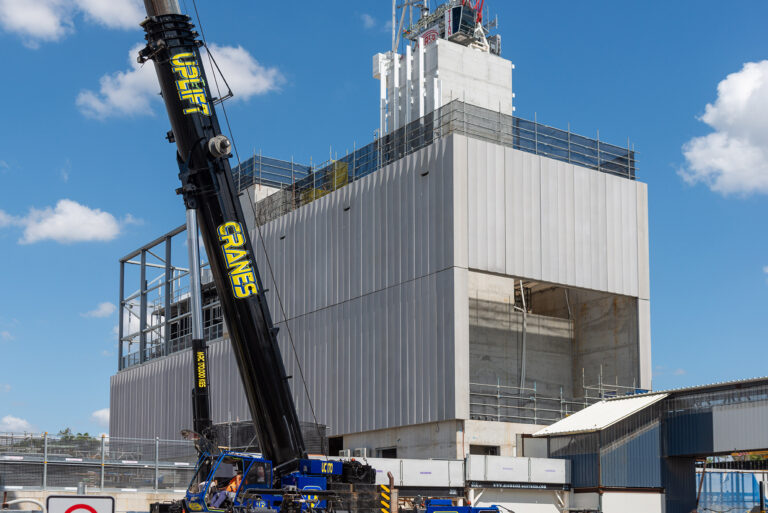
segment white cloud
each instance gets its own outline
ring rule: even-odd
[[[85,15],[87,20],[103,25],[109,28],[128,29],[140,29],[139,24],[146,16],[142,2],[138,0],[76,0],[76,4]]]
[[[140,44],[133,47],[129,52],[129,69],[102,76],[98,92],[91,90],[82,90],[75,101],[84,116],[100,119],[119,116],[124,117],[154,114],[152,102],[159,104],[159,87],[153,65],[149,63],[142,66],[135,61],[139,50],[145,46]],[[260,64],[242,47],[221,46],[210,44],[213,55],[234,94],[234,99],[246,100],[255,95],[264,94],[277,89],[284,79],[278,69],[265,67]],[[212,94],[217,95],[209,60],[204,52],[202,59],[209,81]],[[217,76],[222,95],[226,93],[226,89],[217,71]]]
[[[375,19],[370,15],[365,13],[361,15],[361,17],[364,28],[369,29],[373,28],[376,24],[376,23]]]
[[[278,89],[285,79],[277,68],[268,68],[259,64],[249,52],[240,46],[235,47],[212,44],[210,46],[213,55],[234,94],[234,99],[247,100],[253,96],[267,93]],[[204,66],[212,89],[212,94],[216,94],[213,82],[213,74],[208,57],[203,55]],[[220,87],[224,87],[220,80]],[[227,91],[222,90],[222,95]]]
[[[4,160],[0,160],[0,169],[6,170],[10,168],[9,164],[5,161]]]
[[[0,392],[6,393],[10,392],[12,388],[10,384],[0,384]]]
[[[0,339],[7,341],[10,341],[14,339],[13,335],[8,331],[4,331],[0,332]]]
[[[19,244],[29,244],[47,240],[51,240],[65,244],[77,242],[96,241],[111,241],[121,232],[122,225],[133,224],[138,224],[142,222],[129,214],[122,220],[118,221],[112,214],[98,209],[93,209],[69,199],[62,199],[53,207],[48,207],[41,209],[31,208],[27,215],[19,217],[10,215],[0,209],[0,228],[15,226],[23,228],[23,234],[19,240]]]
[[[111,316],[116,310],[116,306],[109,302],[103,302],[98,305],[96,309],[80,314],[84,317],[97,318],[103,318]]]
[[[732,194],[768,193],[768,59],[760,62],[746,63],[740,71],[731,74],[718,84],[718,96],[714,104],[708,104],[700,120],[714,129],[713,133],[692,139],[683,146],[683,152],[687,160],[687,166],[679,173],[689,184],[704,183],[712,190],[725,195]]]
[[[120,232],[120,222],[111,214],[98,209],[93,209],[68,199],[61,199],[54,208],[48,207],[41,210],[31,209],[28,215],[20,221],[24,228],[24,233],[19,242],[23,244],[29,244],[47,240],[51,240],[62,243],[68,243],[90,241],[106,241],[113,240]]]
[[[96,423],[103,427],[109,427],[109,408],[105,408],[93,412],[90,417],[91,421]]]
[[[687,374],[687,372],[685,369],[679,368],[672,373],[676,376],[681,376]]]
[[[81,91],[76,100],[76,104],[85,116],[95,118],[102,119],[113,116],[124,116],[149,115],[154,114],[150,105],[150,100],[159,93],[159,87],[153,66],[150,64],[142,66],[136,62],[136,57],[143,44],[138,44],[131,48],[129,55],[130,68],[126,71],[122,71],[102,76],[100,83],[99,92],[88,90]]]
[[[24,432],[31,432],[35,431],[34,427],[26,420],[10,415],[5,415],[0,421],[0,432],[15,432],[19,433]]]
[[[0,211],[0,228],[10,226],[17,223],[16,219],[12,216],[1,210]]]
[[[36,48],[40,42],[49,41],[56,41],[73,30],[72,15],[71,7],[66,0],[0,0],[0,25],[5,31],[15,33],[21,36],[25,44],[30,47]]]
[[[0,27],[6,31],[21,36],[24,44],[32,48],[38,48],[41,42],[57,41],[74,31],[76,14],[81,13],[88,22],[99,24],[111,28],[140,30],[139,23],[146,17],[140,0],[0,0]]]

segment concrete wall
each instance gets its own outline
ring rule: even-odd
[[[397,447],[397,458],[418,458],[455,459],[460,458],[459,452],[462,426],[462,421],[458,420],[445,421],[415,425],[382,430],[377,430],[345,435],[343,439],[343,449],[367,448],[372,458],[377,456],[377,449]]]
[[[573,357],[572,362],[573,384],[572,388],[576,397],[583,396],[583,383],[597,385],[602,368],[603,383],[617,384],[622,386],[648,388],[649,378],[643,373],[650,368],[649,350],[644,356],[640,332],[649,328],[641,325],[637,298],[607,293],[569,288],[553,287],[533,294],[531,300],[534,310],[544,315],[564,318],[573,317]]]
[[[544,426],[529,424],[503,423],[471,420],[453,420],[343,435],[343,448],[353,450],[357,448],[367,448],[370,454],[375,457],[378,449],[395,447],[399,458],[463,459],[469,454],[471,445],[493,446],[499,447],[501,456],[516,457],[516,435],[521,433],[533,434]]]
[[[470,316],[470,382],[491,385],[520,386],[523,328],[523,314],[513,310],[513,304],[488,301],[470,298],[469,302]],[[565,397],[573,397],[572,322],[566,319],[529,314],[527,318],[526,339],[526,387],[536,386],[538,392],[548,397],[559,397],[561,389]]]
[[[463,102],[497,112],[512,115],[513,105],[512,72],[514,68],[512,62],[490,53],[486,53],[445,40],[437,40],[437,64],[438,76],[441,83],[443,105],[457,99]]]
[[[496,112],[500,111],[505,114],[513,114],[512,72],[514,67],[511,62],[498,56],[469,48],[447,40],[440,40],[426,46],[424,58],[424,114],[429,113],[453,100],[458,100]],[[394,55],[397,62],[397,81],[395,81],[395,62],[390,59],[386,74],[388,107],[387,116],[388,132],[403,126],[409,121],[417,120],[420,116],[419,93],[419,53],[417,45],[412,52],[411,72],[408,76],[407,54]],[[435,79],[437,79],[437,92],[435,88]]]

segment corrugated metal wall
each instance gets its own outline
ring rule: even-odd
[[[271,263],[270,271],[259,237],[254,234],[257,258],[275,322],[282,327],[279,338],[301,419],[312,420],[285,326],[287,317],[319,421],[334,434],[469,417],[469,334],[467,268],[631,295],[644,294],[648,252],[642,256],[642,240],[647,231],[643,184],[458,135],[451,135],[372,174],[261,227]],[[190,423],[190,380],[186,352],[128,370],[113,377],[111,435],[173,437]],[[248,414],[229,343],[211,346],[211,371],[215,422],[248,418]],[[278,289],[282,295],[285,316],[276,297]]]
[[[662,487],[661,474],[661,432],[660,421],[657,420],[600,448],[600,461],[601,485],[608,487],[619,487],[658,488]]]
[[[460,292],[456,292],[457,270],[453,268],[453,225],[452,137],[448,137],[379,171],[262,227],[272,269],[268,265],[257,234],[252,237],[274,320],[281,328],[279,340],[301,420],[313,419],[284,322],[287,318],[319,422],[328,425],[331,435],[456,418],[459,414],[456,386],[456,333],[469,332],[455,327],[463,322],[454,313],[457,293],[466,304],[466,278],[458,277]],[[188,353],[174,355],[120,373],[112,378],[112,414],[110,432],[113,436],[176,437],[179,430],[191,424],[190,404],[191,376]],[[237,369],[228,341],[212,344],[210,351],[214,422],[249,418]],[[285,317],[277,300],[276,289],[282,295]],[[465,339],[461,350],[468,352]]]
[[[455,178],[458,192],[466,189],[466,199],[460,199],[463,208],[457,210],[457,217],[467,215],[466,231],[456,230],[461,245],[456,257],[458,265],[467,265],[471,268],[559,284],[649,299],[648,268],[647,188],[645,184],[464,136],[455,136],[456,146]]]

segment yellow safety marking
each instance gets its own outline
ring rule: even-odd
[[[390,490],[387,486],[383,485],[381,485],[379,486],[383,489],[382,490],[388,493],[390,492]]]
[[[387,509],[382,508],[379,510],[383,513],[389,513],[391,512]]]
[[[383,501],[380,501],[380,502],[385,508],[389,508],[390,506],[389,504]]]
[[[389,495],[386,495],[388,494],[382,492],[381,494],[383,498],[387,501],[389,501],[391,500]]]

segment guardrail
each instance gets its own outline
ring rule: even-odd
[[[185,441],[112,438],[105,436],[98,438],[74,436],[54,436],[45,434],[0,434],[0,490],[54,489],[75,491],[81,482],[89,489],[126,491],[151,490],[185,490],[193,475],[198,453],[192,443]]]

